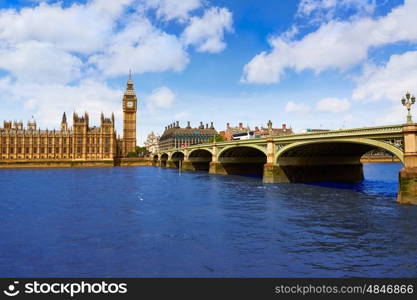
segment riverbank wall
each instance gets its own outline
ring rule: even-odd
[[[360,161],[362,162],[360,163],[385,163],[400,162],[400,161],[397,157],[385,156],[363,156]]]
[[[115,158],[117,159],[101,160],[64,160],[66,159],[58,160],[0,160],[0,169],[30,168],[83,168],[106,167],[111,167],[146,166],[151,166],[152,162],[146,158]]]

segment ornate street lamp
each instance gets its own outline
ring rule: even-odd
[[[407,119],[407,123],[413,123],[412,120],[412,116],[410,112],[411,107],[415,102],[415,96],[410,94],[407,90],[407,92],[404,99],[404,96],[401,101],[403,106],[404,106],[407,108],[408,112]]]

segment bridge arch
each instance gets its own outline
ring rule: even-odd
[[[183,162],[185,158],[185,153],[184,155],[183,151],[176,151],[171,154],[171,158],[170,158],[172,163],[173,163],[172,167],[179,168],[181,167],[182,163]]]
[[[252,148],[257,150],[261,152],[266,155],[267,155],[267,151],[266,148],[258,145],[254,145],[239,144],[235,145],[227,146],[223,148],[218,152],[217,156],[219,159],[221,155],[225,153],[223,152],[229,151],[233,149],[244,148]]]
[[[189,151],[189,155],[190,157],[193,153],[198,152],[204,151],[210,153],[212,156],[213,151],[212,153],[212,149],[206,148],[195,148],[197,149],[192,149]]]
[[[202,148],[198,149],[194,149],[188,153],[188,164],[189,164],[187,168],[190,170],[205,171],[209,171],[210,165],[211,164],[213,155],[211,150],[206,148]]]
[[[212,174],[214,172],[218,174],[229,174],[244,175],[254,177],[262,177],[263,171],[264,166],[267,161],[267,157],[266,150],[264,147],[256,145],[242,145],[235,145],[223,148],[219,152],[217,156],[217,160],[215,170],[211,169]]]
[[[278,166],[281,167],[285,174],[291,182],[315,181],[341,181],[356,182],[364,179],[361,158],[366,153],[375,149],[382,149],[398,157],[403,164],[404,156],[403,151],[395,146],[386,142],[365,138],[335,138],[337,139],[325,140],[320,139],[315,140],[295,142],[287,145],[278,150],[275,155],[275,160]]]
[[[160,156],[160,163],[162,167],[166,167],[168,159],[169,159],[169,157],[168,153],[161,153]]]
[[[381,141],[371,139],[363,138],[351,138],[353,139],[345,138],[340,139],[307,141],[296,142],[286,145],[278,150],[275,155],[275,162],[286,152],[292,149],[303,146],[308,145],[328,143],[330,144],[335,143],[340,143],[359,144],[371,146],[375,149],[375,148],[379,148],[387,151],[391,153],[397,157],[404,164],[404,154],[402,150],[388,143]]]

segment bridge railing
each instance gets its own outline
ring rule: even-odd
[[[311,132],[288,135],[280,136],[273,136],[272,138],[274,142],[284,142],[295,140],[300,140],[310,138],[318,138],[341,137],[380,136],[388,135],[393,138],[396,137],[402,137],[402,133],[403,125],[391,125],[387,126],[368,127],[358,128],[343,129],[315,132]],[[239,140],[216,142],[215,144],[219,146],[235,145],[239,144],[240,145],[251,144],[255,142],[258,144],[266,143],[270,137],[264,137],[262,138],[256,138],[244,140]],[[214,143],[206,143],[204,144],[197,144],[186,147],[174,148],[164,151],[160,151],[160,153],[164,152],[168,152],[186,149],[205,148],[212,147]]]

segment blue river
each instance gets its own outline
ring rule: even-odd
[[[417,207],[399,205],[395,202],[398,185],[397,180],[401,164],[364,164],[366,181],[359,184],[263,184],[260,179],[237,176],[210,175],[204,172],[191,172],[181,173],[177,170],[150,167],[71,169],[20,169],[0,170],[0,277],[359,277],[417,277]]]

